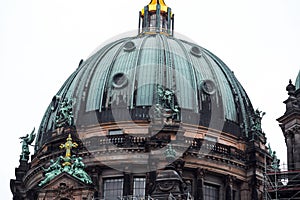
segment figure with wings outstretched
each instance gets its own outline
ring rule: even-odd
[[[35,131],[35,127],[29,136],[29,134],[28,134],[25,136],[19,138],[23,141],[19,142],[22,143],[22,152],[20,156],[20,159],[24,161],[28,161],[30,152],[29,149],[29,144],[30,146],[33,141],[34,141],[36,134],[34,133]]]

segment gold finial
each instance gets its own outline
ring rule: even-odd
[[[161,8],[161,11],[167,12],[168,11],[168,7],[165,3],[164,0],[152,0],[148,6],[149,6],[149,11],[153,11],[156,10],[157,6],[156,8],[157,4],[160,4]]]
[[[65,149],[66,151],[65,158],[70,158],[71,156],[71,149],[73,148],[77,148],[78,146],[79,145],[75,142],[72,142],[71,134],[69,134],[67,140],[66,138],[67,142],[65,144],[61,144],[60,147],[61,149]]]
[[[161,9],[160,7],[161,11],[167,13],[168,11],[168,7],[165,3],[164,0],[151,0],[151,1],[148,5],[148,11],[156,11],[157,9],[157,7],[158,3],[161,7]],[[142,11],[142,15],[144,15],[144,8]]]

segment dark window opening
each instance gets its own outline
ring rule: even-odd
[[[103,190],[104,198],[106,200],[114,200],[119,198],[123,196],[123,182],[124,182],[123,178],[115,178],[113,179],[105,179],[104,182],[104,186]]]
[[[219,200],[219,186],[211,184],[205,183],[204,186],[204,200]]]

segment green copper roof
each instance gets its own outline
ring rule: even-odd
[[[146,35],[124,38],[111,43],[101,49],[81,64],[76,71],[72,74],[56,95],[64,99],[74,99],[74,119],[84,112],[98,111],[102,113],[110,109],[121,107],[125,107],[130,109],[150,107],[158,102],[155,94],[158,84],[175,91],[177,103],[182,110],[199,115],[205,116],[211,101],[215,103],[222,112],[218,118],[235,123],[238,128],[243,127],[244,134],[247,135],[250,121],[248,116],[252,116],[254,112],[250,101],[246,93],[230,69],[217,57],[207,50],[195,44],[162,34]],[[57,111],[50,106],[46,112],[40,127],[38,141],[42,142],[45,133],[54,129],[54,123]],[[208,84],[208,88],[203,87]]]
[[[295,84],[296,88],[297,89],[295,90],[300,89],[300,69],[298,75],[299,76],[297,76]]]

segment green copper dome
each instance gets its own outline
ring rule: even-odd
[[[295,86],[296,86],[296,90],[300,89],[300,70],[296,79]]]
[[[87,125],[95,123],[104,123],[116,121],[141,120],[149,121],[151,108],[157,103],[157,86],[161,84],[164,88],[168,88],[175,93],[177,103],[181,111],[180,121],[183,123],[199,125],[209,127],[211,118],[219,120],[224,123],[223,130],[238,136],[247,136],[251,121],[250,116],[255,115],[251,103],[246,93],[230,69],[217,57],[207,50],[195,44],[162,34],[145,34],[139,36],[120,39],[105,46],[85,61],[81,63],[77,70],[69,77],[52,101],[47,110],[40,126],[37,142],[37,148],[51,138],[51,133],[57,126],[55,122],[59,113],[58,102],[72,100],[73,104],[72,114],[76,125]],[[119,113],[114,115],[114,111]],[[91,117],[87,117],[90,113]]]

